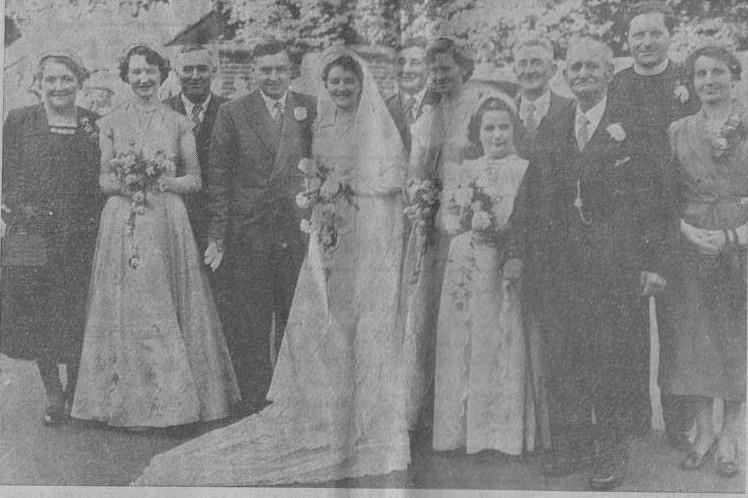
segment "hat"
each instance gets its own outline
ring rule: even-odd
[[[79,55],[71,49],[54,49],[44,51],[38,56],[36,65],[38,73],[41,73],[43,63],[46,59],[53,58],[61,59],[66,66],[74,73],[79,82],[81,82],[88,78],[91,72],[87,69]]]

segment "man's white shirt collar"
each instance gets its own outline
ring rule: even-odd
[[[657,65],[652,68],[645,68],[634,63],[634,72],[639,75],[646,76],[651,76],[658,75],[664,72],[667,68],[669,61],[668,57],[666,59]]]
[[[533,101],[529,100],[520,95],[520,118],[523,122],[526,120],[528,111],[527,107],[529,103],[532,103],[535,107],[534,113],[536,122],[540,122],[549,111],[551,100],[551,93],[549,89],[541,96]]]
[[[186,115],[190,117],[192,116],[193,108],[197,105],[189,99],[181,92],[181,99],[184,105]],[[208,96],[204,102],[200,104],[203,107],[201,112],[204,116],[205,111],[206,111],[208,106],[211,99],[211,94],[209,91]],[[201,120],[203,116],[200,116]]]
[[[583,112],[579,106],[576,107],[575,122],[575,127],[578,127],[578,119],[580,114],[584,114],[588,121],[587,129],[588,133],[588,137],[592,137],[596,130],[606,109],[607,99],[607,94],[602,100],[586,112]]]
[[[282,109],[285,109],[286,105],[286,100],[288,92],[285,92],[280,99],[274,99],[266,95],[264,92],[260,91],[262,97],[271,116],[275,116],[275,106],[276,102],[280,102]]]

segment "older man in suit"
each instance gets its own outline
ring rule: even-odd
[[[175,71],[181,83],[181,93],[166,100],[167,105],[176,111],[191,118],[195,124],[194,130],[203,186],[200,192],[188,195],[185,199],[189,218],[198,247],[201,252],[207,247],[207,231],[210,218],[208,207],[207,189],[209,182],[209,151],[212,129],[220,105],[229,100],[211,92],[212,81],[216,71],[216,65],[211,54],[207,49],[197,46],[189,46],[182,49],[176,58]]]
[[[613,76],[612,51],[598,40],[582,39],[573,42],[568,49],[564,76],[576,98],[576,104],[567,107],[541,132],[527,178],[527,233],[532,264],[526,268],[549,285],[543,295],[546,312],[541,319],[547,396],[550,419],[551,445],[543,461],[547,472],[566,473],[594,457],[594,472],[589,485],[597,490],[611,489],[621,483],[626,467],[629,442],[635,428],[636,368],[639,362],[641,336],[631,332],[643,326],[641,309],[647,307],[647,296],[664,288],[665,282],[659,274],[657,223],[657,211],[662,208],[660,170],[651,167],[653,153],[634,135],[638,132],[625,119],[625,113],[611,105],[606,91]]]
[[[288,91],[294,69],[287,47],[277,40],[258,44],[254,52],[254,76],[259,88],[248,95],[222,105],[216,119],[210,151],[209,206],[212,216],[204,262],[214,269],[222,268],[225,285],[221,293],[227,308],[226,337],[247,411],[257,410],[263,406],[272,375],[270,333],[275,322],[276,352],[286,323],[305,246],[299,224],[301,217],[295,205],[295,195],[303,187],[303,173],[296,168],[301,158],[311,157],[312,124],[315,118],[316,102],[312,97]]]
[[[411,138],[410,127],[420,116],[427,90],[428,75],[426,61],[426,47],[427,43],[425,39],[413,38],[405,41],[399,46],[394,61],[394,70],[398,91],[386,100],[386,104],[400,133],[406,152],[410,153]]]
[[[570,104],[571,100],[554,92],[550,88],[550,81],[555,75],[558,67],[554,61],[553,46],[549,41],[542,38],[534,37],[521,40],[513,47],[513,68],[521,89],[516,101],[520,119],[523,125],[523,129],[517,130],[515,144],[519,156],[529,157],[540,127],[544,123],[554,120],[561,110]]]

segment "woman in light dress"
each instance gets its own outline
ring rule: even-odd
[[[318,94],[319,111],[313,134],[314,161],[307,162],[310,184],[310,191],[300,196],[318,199],[304,228],[309,234],[309,249],[299,279],[268,397],[273,403],[259,413],[155,457],[136,485],[265,485],[323,482],[404,470],[410,461],[408,432],[405,418],[402,373],[402,326],[398,311],[402,245],[404,164],[402,143],[397,129],[363,61],[343,47],[332,47],[322,54],[324,88]]]
[[[444,165],[444,200],[439,216],[445,231],[452,236],[443,282],[437,327],[433,448],[440,451],[467,448],[468,454],[490,449],[514,455],[533,449],[535,424],[532,401],[533,397],[527,373],[525,337],[523,331],[519,292],[521,262],[517,259],[519,250],[513,239],[513,209],[528,162],[515,155],[513,139],[518,120],[508,101],[493,97],[482,103],[468,125],[470,141],[484,154],[476,160],[465,160],[462,164],[448,163]]]
[[[444,165],[448,163],[461,164],[464,159],[477,157],[473,146],[467,138],[468,123],[482,101],[489,96],[504,95],[494,89],[468,84],[475,64],[468,51],[451,38],[438,38],[427,47],[426,61],[429,73],[429,93],[423,114],[411,127],[412,147],[409,160],[407,187],[410,205],[417,204],[418,191],[426,183],[436,187],[436,195],[444,182]],[[406,407],[410,430],[427,432],[433,420],[431,393],[434,376],[434,356],[438,312],[450,237],[435,219],[438,214],[438,204],[427,215],[412,221],[404,256],[402,306],[405,322],[404,364],[406,371]]]
[[[120,67],[121,78],[132,86],[133,99],[98,121],[102,153],[99,185],[109,197],[103,210],[91,284],[79,379],[72,411],[73,417],[103,422],[113,426],[132,428],[164,427],[225,418],[239,397],[236,381],[212,295],[201,269],[195,242],[181,195],[200,190],[201,180],[191,120],[173,111],[158,100],[158,89],[169,72],[168,61],[149,46],[139,45],[128,50]],[[111,161],[130,151],[150,157],[161,157],[164,164],[175,164],[143,193],[134,194],[114,171]]]

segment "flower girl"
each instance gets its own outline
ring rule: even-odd
[[[469,123],[468,134],[470,142],[484,152],[479,159],[458,164],[446,164],[441,222],[452,236],[442,292],[437,331],[433,444],[435,450],[466,448],[469,454],[489,449],[513,455],[521,454],[524,448],[533,449],[534,415],[526,362],[526,351],[519,296],[519,279],[521,268],[513,242],[513,208],[528,162],[515,155],[513,139],[518,120],[514,111],[505,100],[493,97],[483,101]]]

